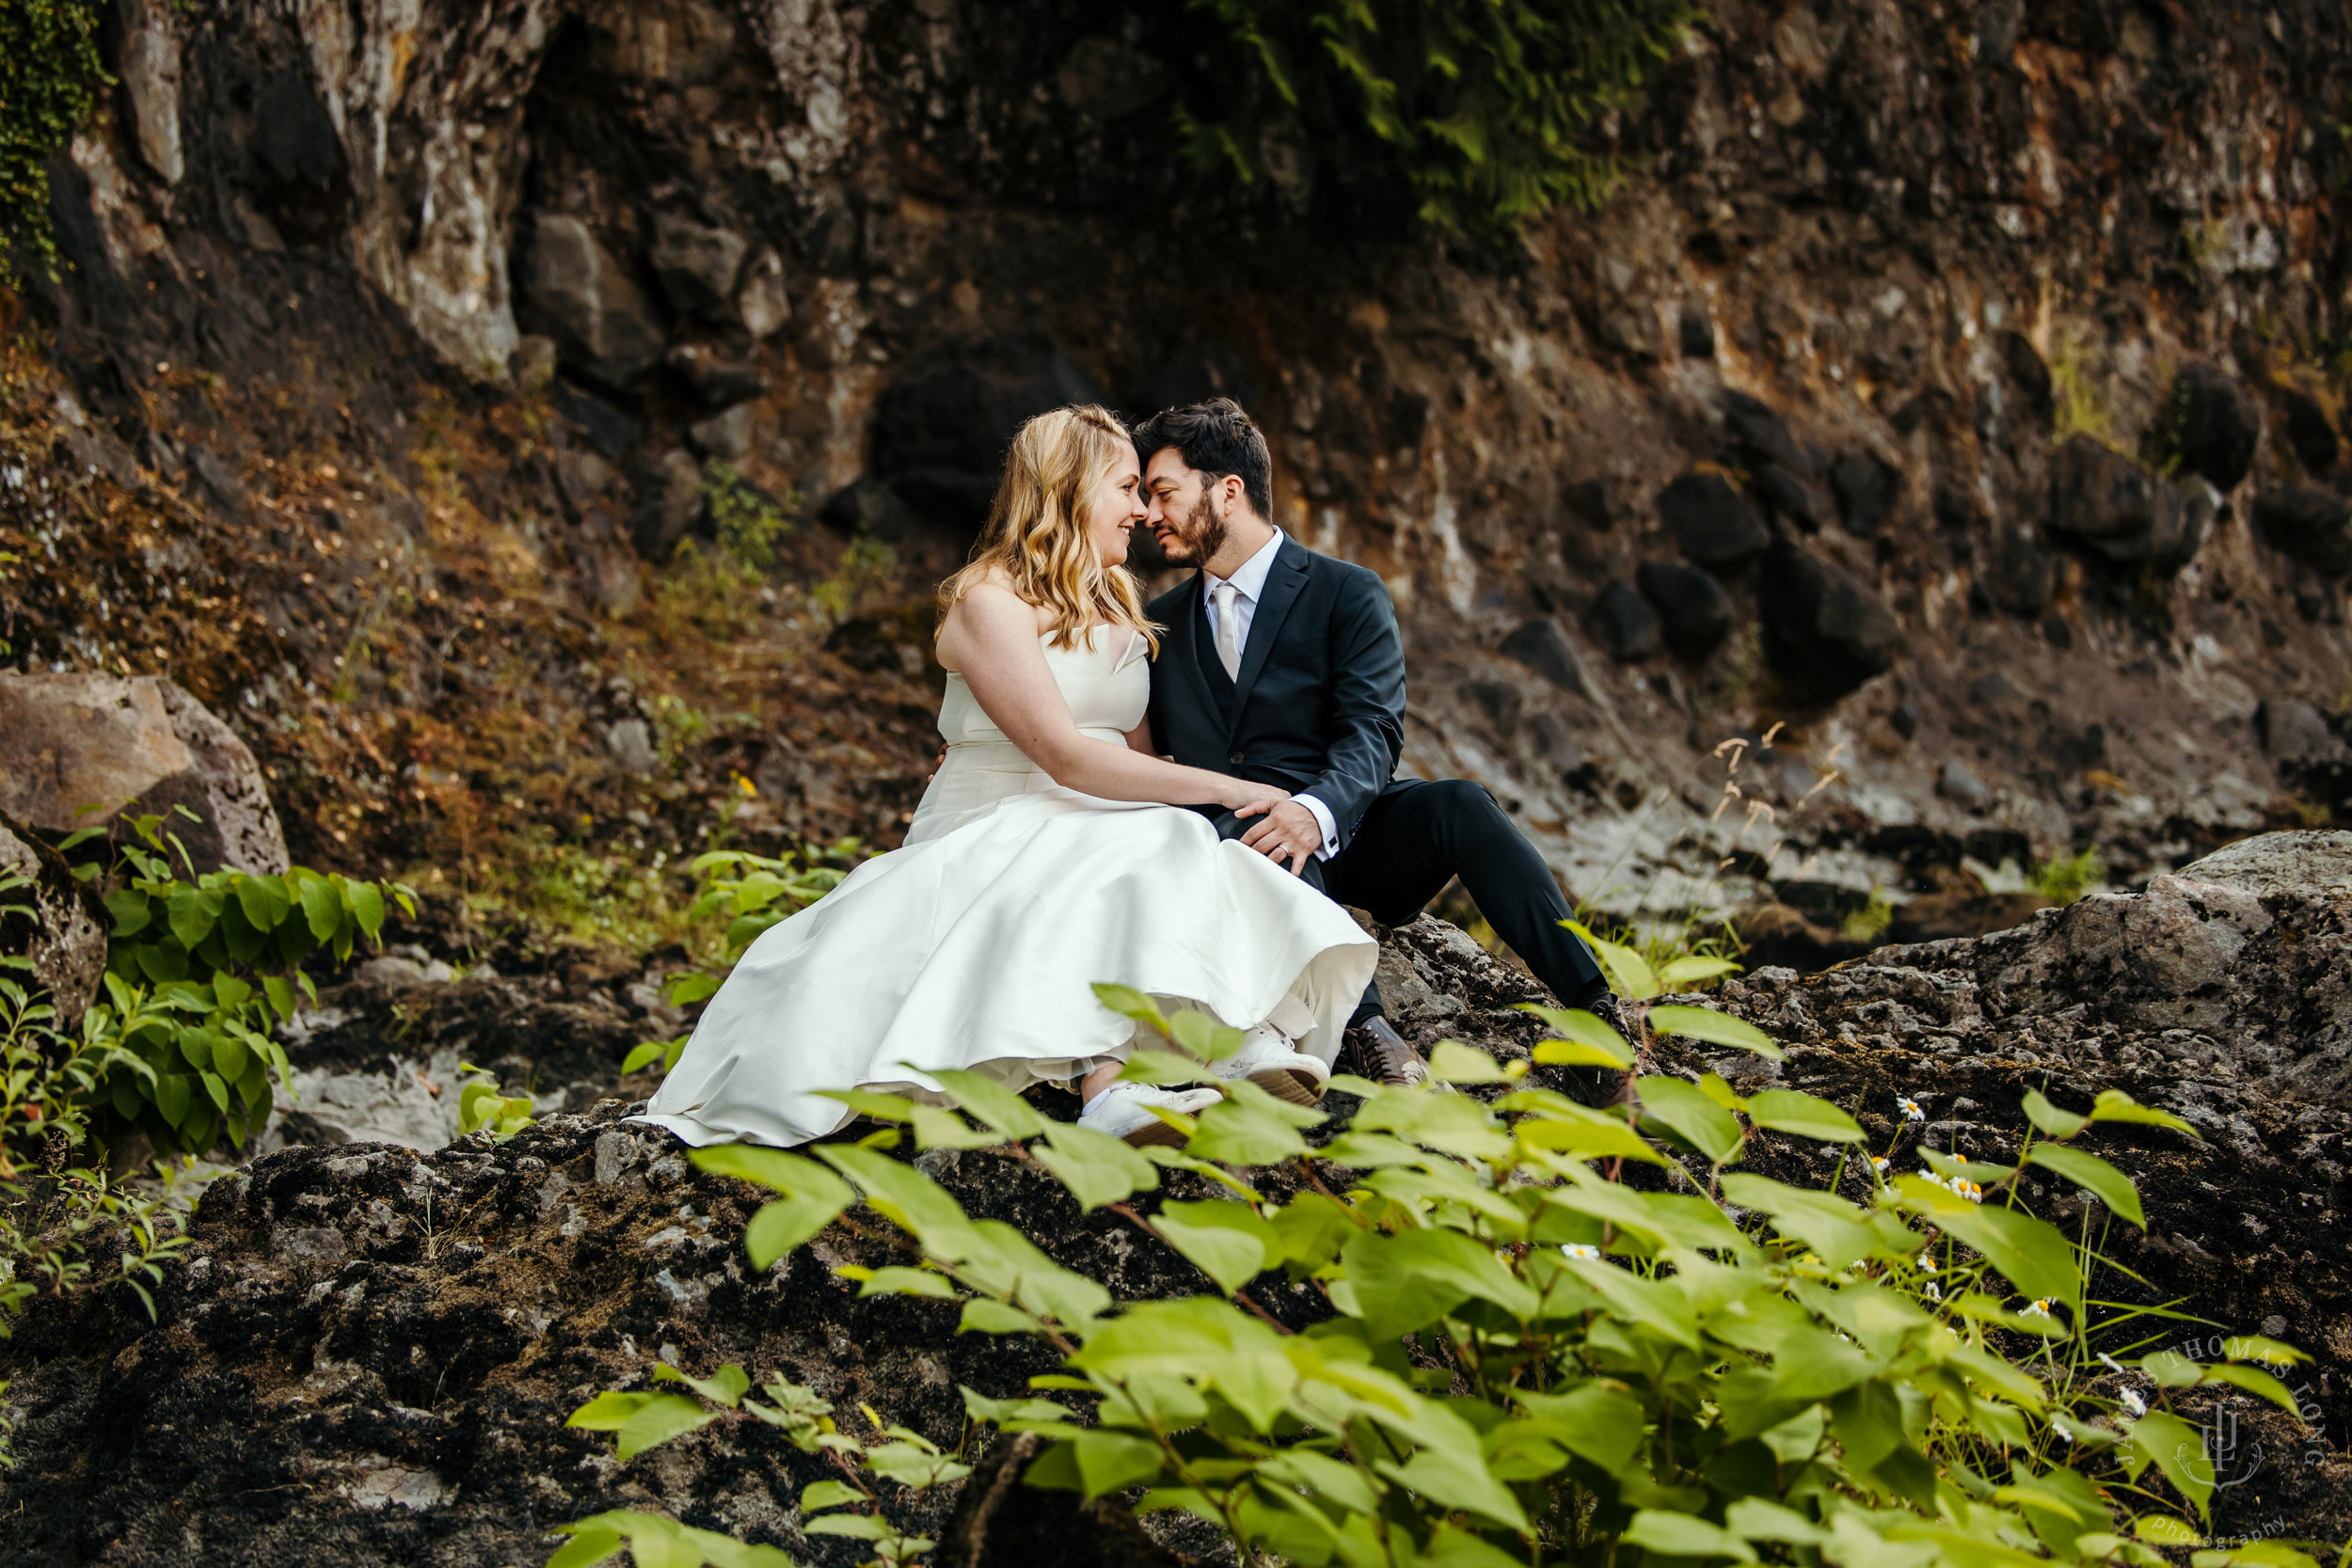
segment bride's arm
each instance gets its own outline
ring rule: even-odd
[[[1248,816],[1287,799],[1287,791],[1235,777],[1165,762],[1129,747],[1089,737],[1078,729],[1043,655],[1034,609],[1006,589],[984,583],[974,586],[951,610],[941,638],[987,717],[1030,759],[1060,785],[1099,799],[1186,805],[1217,804]]]

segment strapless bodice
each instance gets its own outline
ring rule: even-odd
[[[1058,787],[990,720],[961,673],[949,672],[937,724],[948,751],[915,813],[906,841],[912,844],[951,830],[1003,798]],[[1044,657],[1074,722],[1089,738],[1123,746],[1126,735],[1142,721],[1150,699],[1149,645],[1140,634],[1119,626],[1097,626],[1087,639],[1067,649],[1055,647],[1048,634],[1041,638]]]

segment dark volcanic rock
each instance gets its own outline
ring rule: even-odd
[[[2352,502],[2335,491],[2296,483],[2265,490],[2255,500],[2252,519],[2255,535],[2263,543],[2325,577],[2342,577],[2352,572]]]
[[[739,1235],[760,1195],[693,1170],[666,1133],[617,1123],[610,1101],[589,1116],[556,1116],[501,1146],[469,1138],[429,1156],[368,1144],[278,1152],[215,1184],[199,1207],[193,1248],[167,1269],[151,1325],[126,1291],[35,1304],[1,1354],[18,1465],[0,1474],[0,1565],[453,1561],[537,1564],[548,1528],[606,1507],[639,1506],[779,1545],[815,1565],[855,1561],[854,1543],[801,1535],[793,1501],[825,1469],[755,1423],[723,1423],[623,1465],[606,1438],[564,1428],[567,1412],[602,1387],[642,1386],[657,1355],[700,1374],[727,1360],[787,1375],[951,1444],[963,1429],[958,1385],[1011,1395],[1049,1359],[1025,1340],[957,1332],[952,1305],[905,1296],[864,1299],[833,1268],[898,1260],[879,1239],[840,1224],[762,1275],[748,1267]],[[1909,1166],[1923,1145],[1992,1162],[2015,1158],[2028,1088],[2078,1110],[2109,1086],[2187,1117],[2205,1141],[2148,1128],[2103,1127],[2085,1141],[2137,1180],[2148,1230],[2099,1219],[2113,1300],[2181,1306],[2224,1327],[2298,1340],[2317,1360],[2295,1374],[2328,1432],[2351,1419],[2352,1347],[2325,1329],[2352,1314],[2345,1160],[2352,1129],[2352,834],[2298,833],[2242,843],[2137,895],[2097,895],[1994,936],[1884,949],[1824,974],[1764,968],[1725,984],[1714,1000],[1782,1042],[1780,1063],[1673,1038],[1656,1045],[1649,1070],[1814,1092],[1856,1116],[1877,1151]],[[1084,1213],[1036,1167],[983,1151],[923,1156],[922,1164],[976,1215],[1003,1220],[1127,1301],[1204,1288],[1190,1267],[1107,1211]],[[1427,917],[1384,934],[1379,977],[1398,1028],[1424,1048],[1450,1037],[1521,1060],[1541,1028],[1513,1006],[1544,993],[1450,927]],[[975,1527],[1032,1567],[1152,1559],[1125,1520],[981,1482],[987,1497],[888,1502],[963,1562]],[[2217,1491],[2214,1528],[2338,1540],[2352,1530],[2352,1467],[2330,1444],[2310,1464],[2284,1420],[2247,1413],[2246,1432],[2280,1459],[2264,1487]],[[1832,1178],[1808,1146],[1760,1133],[1742,1167],[1811,1187]],[[1313,1291],[1272,1283],[1267,1307],[1292,1327],[1320,1315]],[[2088,1216],[2070,1186],[2044,1182],[2031,1201],[2070,1230]],[[1169,1196],[1209,1196],[1194,1177],[1169,1175]],[[1926,1123],[1902,1120],[1899,1094],[1927,1106]],[[1144,1523],[1164,1547],[1167,1515]]]
[[[1783,520],[1806,533],[1819,532],[1829,512],[1828,503],[1809,479],[1796,469],[1778,463],[1764,465],[1755,471],[1752,482],[1759,498]]]
[[[1756,466],[1774,465],[1803,473],[1810,467],[1789,431],[1785,420],[1766,404],[1752,395],[1735,390],[1726,394],[1724,412],[1726,430],[1744,459]]]
[[[2052,528],[2113,562],[2148,562],[2157,551],[2160,541],[2175,541],[2181,530],[2179,493],[2123,455],[2085,435],[2071,436],[2055,456]]]
[[[1660,618],[1638,592],[1621,579],[1607,584],[1586,610],[1585,623],[1597,639],[1617,662],[1632,662],[1655,657],[1662,650]]]
[[[876,404],[872,427],[871,472],[891,483],[911,505],[945,520],[979,525],[1001,473],[1007,444],[1024,421],[1042,412],[1073,403],[1107,403],[1107,397],[1045,332],[1024,330],[989,338],[952,340],[907,365]]]
[[[1578,673],[1575,656],[1558,624],[1546,616],[1526,621],[1502,640],[1498,651],[1532,670],[1560,689],[1583,694],[1583,684]]]
[[[1892,667],[1900,634],[1894,615],[1870,589],[1849,572],[1788,543],[1775,546],[1765,559],[1759,604],[1766,654],[1793,694],[1805,701],[1827,701],[1839,697]]]
[[[2278,396],[2284,413],[2282,433],[2287,445],[2306,470],[2315,474],[2324,473],[2334,466],[2341,451],[2338,434],[2319,402],[2298,388],[2283,388]]]
[[[1660,515],[1677,545],[1689,559],[1712,570],[1727,571],[1754,560],[1771,542],[1772,534],[1753,504],[1720,472],[1702,469],[1682,474],[1662,489],[1657,499]]]
[[[1900,472],[1872,452],[1842,454],[1830,465],[1829,481],[1836,496],[1846,530],[1860,538],[1875,534],[1893,509],[1900,494]]]
[[[2253,397],[2238,380],[2208,363],[2197,362],[2182,369],[2173,390],[2174,438],[2183,465],[2226,493],[2242,481],[2250,468],[2262,428],[2261,411]]]
[[[1721,643],[1733,625],[1733,607],[1729,596],[1710,574],[1671,561],[1644,562],[1636,571],[1636,582],[1644,597],[1656,609],[1668,644],[1683,658],[1703,658]]]

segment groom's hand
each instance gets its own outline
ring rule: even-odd
[[[1293,876],[1300,875],[1309,858],[1322,846],[1322,830],[1313,814],[1295,800],[1285,800],[1278,804],[1242,836],[1243,844],[1279,863],[1287,860]]]

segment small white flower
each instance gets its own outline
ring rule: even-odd
[[[2023,1308],[2021,1315],[2027,1317],[2035,1317],[2047,1318],[2051,1316],[2050,1304],[2048,1298],[2038,1298]]]
[[[2119,1394],[2120,1401],[2128,1413],[2136,1418],[2143,1416],[2147,1413],[2147,1404],[2141,1395],[2130,1387],[2123,1387]]]
[[[1981,1204],[1983,1197],[1983,1192],[1980,1185],[1973,1181],[1967,1181],[1963,1184],[1964,1189],[1963,1195],[1970,1202]]]
[[[1924,1121],[1926,1117],[1924,1110],[1915,1099],[1907,1096],[1899,1096],[1899,1107],[1906,1121]]]
[[[1925,1296],[1929,1301],[1938,1302],[1942,1300],[1940,1286],[1931,1281],[1925,1287]]]
[[[1561,1249],[1565,1256],[1573,1259],[1598,1259],[1601,1255],[1598,1247],[1584,1243],[1563,1243]]]
[[[1932,1258],[1922,1255],[1917,1260],[1917,1266],[1924,1273],[1932,1274],[1937,1272],[1937,1266]]]
[[[1874,1171],[1877,1176],[1883,1179],[1888,1175],[1890,1167],[1890,1163],[1885,1157],[1872,1157],[1871,1164]]]

